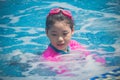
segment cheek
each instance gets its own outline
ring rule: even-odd
[[[71,39],[71,35],[67,35],[65,38],[65,40],[69,42]]]
[[[69,40],[72,36],[72,34],[69,34],[66,36]]]
[[[51,43],[56,43],[56,41],[57,41],[55,37],[50,36],[49,39]]]
[[[51,37],[49,37],[50,41],[53,42],[55,41],[55,38]]]

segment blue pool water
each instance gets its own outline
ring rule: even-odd
[[[55,80],[84,80],[91,79],[96,76],[100,76],[102,74],[112,71],[112,70],[120,68],[120,1],[118,0],[93,0],[95,1],[87,0],[70,0],[72,1],[64,0],[0,0],[0,80]],[[46,37],[45,30],[45,24],[46,16],[50,9],[55,7],[63,7],[67,9],[71,10],[72,13],[75,21],[75,32],[72,38],[73,39],[77,40],[79,42],[84,46],[86,46],[87,50],[91,52],[91,54],[96,54],[105,58],[107,62],[105,65],[101,65],[95,62],[90,58],[92,57],[88,57],[85,62],[80,59],[78,59],[77,54],[71,55],[66,55],[62,57],[66,57],[65,61],[58,63],[53,63],[41,61],[40,58],[41,53],[46,49],[49,42],[48,38]],[[57,70],[59,65],[65,65],[70,71],[69,73],[65,74],[56,74],[55,70]],[[51,71],[50,67],[54,67]],[[120,72],[118,78],[120,78]],[[76,53],[80,53],[78,52],[73,52]],[[115,80],[117,79],[112,79]]]

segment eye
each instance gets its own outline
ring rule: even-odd
[[[57,34],[50,34],[53,36],[57,36]]]
[[[69,33],[67,32],[63,33],[63,35],[65,36]]]

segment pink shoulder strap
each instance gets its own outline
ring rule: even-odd
[[[71,50],[79,50],[79,51],[84,53],[85,56],[87,56],[91,53],[88,51],[87,51],[85,47],[81,45],[79,45],[81,44],[74,40],[71,40],[69,45]]]
[[[42,57],[43,55],[43,58],[47,59],[45,60],[53,61],[57,61],[55,58],[55,56],[60,55],[58,53],[53,50],[49,45],[48,48],[44,51]]]
[[[75,40],[71,40],[69,44],[69,45],[71,49],[71,50],[84,49],[86,49],[76,41]]]

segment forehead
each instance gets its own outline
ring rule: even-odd
[[[70,24],[69,24],[65,21],[56,21],[51,28],[52,29],[58,29],[59,30],[64,29],[65,30],[70,29]]]

